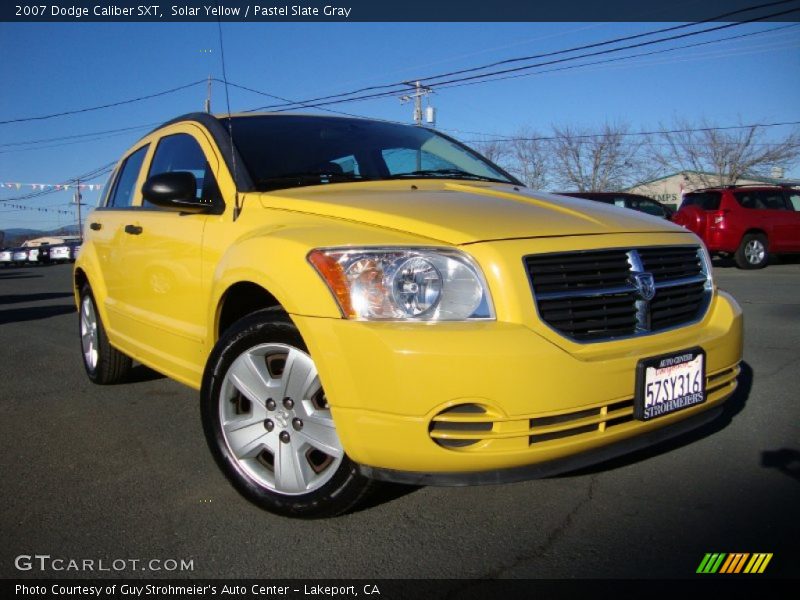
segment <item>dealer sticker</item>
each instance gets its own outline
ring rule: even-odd
[[[706,399],[705,388],[705,355],[702,349],[696,348],[682,352],[641,360],[637,367],[637,379],[634,417],[646,421],[703,403]]]

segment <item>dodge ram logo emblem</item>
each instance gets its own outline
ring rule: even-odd
[[[655,295],[656,291],[654,278],[651,273],[634,273],[632,276],[632,282],[635,286],[639,294],[643,300],[648,301],[652,300]]]

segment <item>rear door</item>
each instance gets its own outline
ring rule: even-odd
[[[96,300],[101,303],[107,331],[112,344],[119,347],[122,341],[119,333],[124,323],[123,311],[131,284],[123,269],[123,259],[125,235],[124,230],[125,224],[131,220],[134,210],[132,205],[136,195],[136,190],[140,188],[141,170],[149,149],[149,144],[143,144],[131,151],[122,161],[110,179],[100,206],[88,215],[84,243],[99,267],[94,274],[95,279],[90,281]]]
[[[796,190],[787,190],[786,194],[787,202],[787,206],[789,213],[787,216],[789,223],[788,229],[789,231],[789,238],[787,242],[787,250],[793,252],[800,252],[800,191]]]
[[[782,189],[762,190],[744,190],[735,192],[735,196],[740,205],[746,209],[746,228],[751,229],[756,228],[765,231],[768,237],[769,250],[776,252],[787,252],[792,245],[793,213],[789,211],[784,193]]]

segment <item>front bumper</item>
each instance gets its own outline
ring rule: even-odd
[[[377,480],[411,485],[460,486],[510,483],[548,477],[583,468],[621,456],[665,441],[684,434],[710,422],[722,414],[723,408],[720,406],[695,414],[669,426],[656,429],[619,442],[605,445],[577,454],[525,466],[475,472],[417,472],[392,470],[360,465],[360,471],[364,476]]]
[[[683,420],[713,416],[714,410],[734,392],[742,353],[742,314],[732,297],[717,292],[703,321],[690,326],[641,338],[589,344],[581,352],[559,344],[524,325],[500,321],[477,323],[370,323],[292,315],[316,361],[344,450],[369,475],[377,478],[434,483],[483,482],[535,477],[537,464],[545,474],[570,469],[658,441]],[[707,400],[702,404],[646,422],[632,419],[636,365],[640,359],[697,346],[706,351]],[[467,405],[484,413],[448,416],[447,410]],[[478,420],[483,424],[476,429],[460,425]]]

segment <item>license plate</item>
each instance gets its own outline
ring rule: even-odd
[[[636,419],[645,421],[664,416],[702,403],[706,401],[705,384],[705,353],[700,347],[641,360],[637,365],[635,406],[634,415]]]

